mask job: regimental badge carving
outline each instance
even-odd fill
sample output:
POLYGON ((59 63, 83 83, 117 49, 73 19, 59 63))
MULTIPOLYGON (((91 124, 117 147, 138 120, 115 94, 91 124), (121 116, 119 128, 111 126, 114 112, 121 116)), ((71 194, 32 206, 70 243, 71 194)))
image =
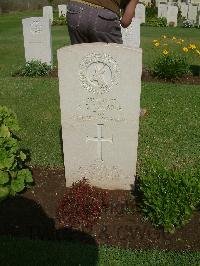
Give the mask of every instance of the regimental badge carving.
POLYGON ((103 94, 110 91, 113 86, 118 84, 119 80, 120 72, 118 65, 114 59, 109 55, 108 54, 96 53, 91 53, 82 59, 82 61, 80 65, 80 73, 79 71, 81 86, 88 91, 95 94, 103 94))
POLYGON ((35 20, 31 23, 30 28, 30 30, 32 34, 40 34, 42 31, 42 25, 40 21, 36 20, 35 20))

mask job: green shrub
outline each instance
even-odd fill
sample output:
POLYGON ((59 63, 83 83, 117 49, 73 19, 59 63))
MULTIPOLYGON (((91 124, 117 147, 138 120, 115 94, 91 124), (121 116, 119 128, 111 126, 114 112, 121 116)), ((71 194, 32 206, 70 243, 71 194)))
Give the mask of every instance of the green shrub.
POLYGON ((41 62, 37 60, 33 60, 29 62, 28 62, 23 66, 18 69, 13 75, 14 76, 32 77, 46 76, 49 75, 49 74, 51 70, 51 66, 50 66, 45 63, 41 63, 41 62))
POLYGON ((65 16, 61 16, 57 18, 54 18, 52 25, 55 26, 60 26, 68 24, 67 23, 66 17, 65 16))
POLYGON ((155 225, 164 227, 165 232, 174 232, 175 228, 183 225, 188 222, 191 217, 193 212, 197 206, 200 202, 200 172, 196 170, 196 173, 181 173, 177 171, 170 170, 166 170, 162 167, 155 164, 151 164, 147 170, 144 170, 140 177, 139 182, 139 189, 141 193, 141 206, 142 210, 147 218, 155 225))
POLYGON ((13 112, 4 106, 0 106, 0 201, 8 197, 9 196, 13 196, 17 193, 21 192, 33 182, 32 175, 29 169, 25 168, 26 155, 20 148, 18 139, 15 135, 19 128, 16 116, 13 112))
POLYGON ((147 26, 158 27, 165 27, 167 26, 167 22, 166 18, 159 17, 161 18, 153 17, 149 17, 151 18, 147 18, 145 25, 147 26))
POLYGON ((169 54, 165 55, 166 54, 162 54, 156 58, 153 64, 153 66, 152 71, 154 75, 160 78, 172 80, 180 77, 185 74, 190 73, 189 69, 190 67, 186 58, 180 55, 169 54))
POLYGON ((158 10, 158 8, 153 6, 146 6, 146 11, 145 15, 147 20, 151 18, 157 18, 158 10))

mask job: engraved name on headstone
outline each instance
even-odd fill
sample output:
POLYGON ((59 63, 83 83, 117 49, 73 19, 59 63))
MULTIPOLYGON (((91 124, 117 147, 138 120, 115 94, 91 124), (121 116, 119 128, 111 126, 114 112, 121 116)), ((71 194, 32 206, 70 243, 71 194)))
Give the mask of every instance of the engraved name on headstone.
POLYGON ((69 186, 74 182, 83 178, 87 178, 92 185, 107 189, 125 189, 129 190, 134 183, 136 171, 138 137, 140 105, 141 76, 142 70, 142 54, 141 49, 130 48, 117 44, 110 44, 97 43, 93 44, 82 44, 65 47, 58 50, 58 68, 61 114, 63 146, 65 167, 66 185, 69 186))

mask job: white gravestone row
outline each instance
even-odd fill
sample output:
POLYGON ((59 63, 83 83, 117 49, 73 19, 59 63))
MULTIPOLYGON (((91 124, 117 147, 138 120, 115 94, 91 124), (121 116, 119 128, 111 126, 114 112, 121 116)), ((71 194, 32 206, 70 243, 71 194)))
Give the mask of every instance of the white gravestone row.
POLYGON ((67 5, 58 5, 59 15, 59 17, 64 16, 66 17, 67 11, 67 5))
POLYGON ((51 6, 44 6, 43 9, 43 17, 49 19, 50 19, 51 23, 53 22, 53 7, 51 6))
POLYGON ((133 19, 131 25, 127 28, 121 28, 123 43, 125 46, 135 48, 139 48, 140 46, 140 19, 134 18, 133 19))
POLYGON ((168 18, 167 17, 167 12, 168 6, 165 4, 160 4, 159 2, 158 9, 158 17, 168 18))
POLYGON ((137 4, 135 11, 135 18, 140 19, 141 23, 145 23, 145 6, 142 4, 137 4))
POLYGON ((52 66, 52 48, 51 33, 51 29, 50 20, 42 17, 33 17, 31 18, 24 19, 22 20, 23 28, 24 44, 25 52, 25 56, 26 62, 33 60, 38 60, 42 62, 52 66))
POLYGON ((58 51, 58 69, 61 113, 63 145, 66 182, 66 186, 71 186, 73 182, 77 181, 85 177, 93 185, 106 189, 119 189, 130 190, 135 181, 138 139, 140 104, 141 79, 142 67, 142 53, 141 49, 128 48, 118 44, 109 44, 97 43, 95 44, 82 44, 65 47, 58 51))
POLYGON ((194 25, 197 21, 198 7, 199 6, 189 5, 188 14, 188 19, 192 21, 193 21, 194 25))
POLYGON ((176 6, 169 6, 167 12, 167 24, 170 25, 170 23, 174 23, 173 24, 176 28, 177 24, 178 10, 178 7, 176 6))
POLYGON ((182 2, 181 5, 180 9, 181 11, 181 16, 185 18, 189 17, 188 16, 188 5, 186 3, 182 2))

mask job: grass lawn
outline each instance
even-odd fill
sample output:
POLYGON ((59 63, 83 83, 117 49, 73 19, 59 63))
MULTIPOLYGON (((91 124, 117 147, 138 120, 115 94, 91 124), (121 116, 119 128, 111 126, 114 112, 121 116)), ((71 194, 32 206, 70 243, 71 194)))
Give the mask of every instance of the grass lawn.
POLYGON ((136 251, 122 250, 115 248, 103 246, 99 247, 95 246, 83 245, 77 243, 61 242, 40 241, 36 240, 33 241, 25 239, 15 239, 2 237, 0 240, 0 257, 1 265, 5 265, 9 266, 13 265, 17 266, 36 265, 47 265, 60 266, 64 265, 75 266, 82 265, 87 266, 91 265, 92 266, 132 266, 136 265, 151 266, 186 266, 190 265, 194 266, 198 266, 200 262, 200 253, 196 252, 183 252, 185 253, 157 251, 156 250, 148 251, 136 251))

